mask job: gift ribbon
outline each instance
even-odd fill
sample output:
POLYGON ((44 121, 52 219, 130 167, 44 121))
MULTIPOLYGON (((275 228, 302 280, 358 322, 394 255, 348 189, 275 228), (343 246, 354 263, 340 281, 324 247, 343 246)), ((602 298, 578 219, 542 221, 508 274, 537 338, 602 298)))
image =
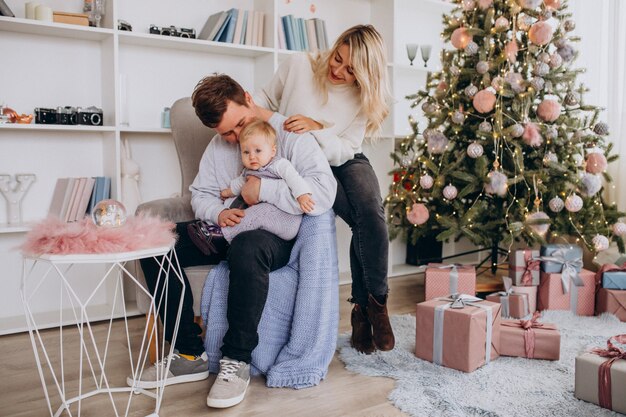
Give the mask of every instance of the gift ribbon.
POLYGON ((532 284, 533 272, 535 271, 539 272, 541 259, 536 257, 532 257, 532 251, 523 251, 524 255, 524 266, 515 266, 510 269, 516 272, 522 272, 522 276, 521 283, 524 286, 531 286, 532 284))
POLYGON ((605 264, 596 272, 595 279, 596 291, 601 287, 602 279, 604 272, 626 272, 626 262, 624 262, 621 267, 615 264, 605 264))
POLYGON ((490 363, 491 350, 493 326, 493 313, 490 306, 478 304, 485 300, 465 294, 453 294, 445 298, 436 298, 436 300, 444 301, 448 301, 448 303, 435 307, 434 322, 433 347, 433 363, 439 365, 443 365, 443 334, 444 314, 446 309, 462 309, 468 306, 474 306, 485 310, 487 318, 485 353, 485 364, 490 363))
POLYGON ((452 264, 437 266, 434 268, 441 269, 450 269, 449 280, 449 292, 452 294, 458 294, 458 268, 460 267, 462 268, 466 266, 460 264, 456 264, 452 264))
POLYGON ((523 328, 524 332, 524 345, 526 357, 530 359, 534 358, 535 347, 536 343, 536 334, 534 329, 557 330, 556 326, 552 324, 540 323, 537 321, 541 314, 540 312, 536 311, 530 320, 508 321, 501 322, 503 326, 523 328))
POLYGON ((563 289, 563 293, 565 294, 569 291, 570 285, 570 279, 575 286, 585 286, 579 275, 579 271, 582 267, 583 263, 581 258, 573 259, 566 259, 567 249, 563 248, 564 249, 558 249, 549 256, 544 256, 540 257, 540 261, 546 261, 558 263, 562 265, 561 270, 561 281, 563 289))
POLYGON ((626 361, 626 351, 616 346, 615 343, 626 344, 626 334, 610 337, 607 342, 607 349, 597 348, 594 349, 590 352, 603 357, 610 358, 601 364, 598 371, 598 390, 599 406, 612 410, 611 376, 611 367, 615 361, 622 359, 626 361))

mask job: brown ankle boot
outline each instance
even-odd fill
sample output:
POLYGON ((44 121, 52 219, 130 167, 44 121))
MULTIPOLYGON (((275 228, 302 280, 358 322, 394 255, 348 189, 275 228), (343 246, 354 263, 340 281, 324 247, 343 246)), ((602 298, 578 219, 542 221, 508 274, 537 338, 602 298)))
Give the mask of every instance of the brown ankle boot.
POLYGON ((351 341, 351 346, 361 353, 371 354, 375 349, 372 339, 372 329, 371 324, 359 305, 355 304, 352 310, 351 317, 352 332, 351 341))
POLYGON ((386 302, 387 297, 385 295, 385 303, 380 305, 370 293, 368 301, 368 306, 367 311, 369 320, 372 325, 373 339, 376 348, 382 351, 388 351, 394 348, 395 344, 395 338, 389 320, 386 302))

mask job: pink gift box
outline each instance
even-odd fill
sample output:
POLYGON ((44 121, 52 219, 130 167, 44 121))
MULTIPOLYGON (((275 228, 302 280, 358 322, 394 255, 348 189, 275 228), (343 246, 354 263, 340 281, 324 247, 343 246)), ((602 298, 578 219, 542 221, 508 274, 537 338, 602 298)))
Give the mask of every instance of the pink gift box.
POLYGON ((626 290, 617 290, 600 288, 597 295, 596 308, 597 314, 601 314, 607 312, 615 315, 621 322, 626 322, 626 290))
POLYGON ((522 324, 526 321, 520 320, 504 320, 501 325, 500 334, 500 355, 505 356, 522 357, 532 359, 559 360, 560 356, 560 334, 555 325, 544 323, 533 322, 531 327, 525 329, 522 324))
POLYGON ((540 255, 538 250, 524 249, 526 250, 515 250, 509 257, 509 274, 516 286, 534 286, 539 285, 540 275, 540 262, 538 258, 540 255))
POLYGON ((430 300, 437 297, 446 297, 450 294, 458 293, 462 294, 475 295, 476 281, 476 274, 475 267, 470 265, 459 265, 449 264, 429 263, 425 272, 425 300, 430 300))
POLYGON ((587 270, 583 269, 578 273, 583 286, 575 286, 572 278, 567 279, 563 279, 562 274, 541 272, 540 284, 538 290, 538 310, 570 310, 578 315, 585 316, 593 316, 595 308, 595 274, 587 270))
POLYGON ((416 344, 415 355, 419 358, 450 368, 466 372, 471 372, 500 356, 500 304, 482 300, 471 297, 476 300, 475 305, 466 305, 462 308, 451 308, 451 301, 442 299, 434 299, 417 304, 416 311, 416 344), (489 313, 492 316, 488 324, 489 313), (490 336, 491 340, 487 343, 490 336))
POLYGON ((522 318, 530 314, 528 294, 522 294, 512 293, 506 294, 503 292, 488 294, 486 300, 491 302, 498 303, 502 305, 501 311, 502 317, 522 318))
POLYGON ((530 314, 534 313, 537 309, 537 292, 538 286, 512 286, 513 292, 517 294, 527 294, 529 306, 530 314))

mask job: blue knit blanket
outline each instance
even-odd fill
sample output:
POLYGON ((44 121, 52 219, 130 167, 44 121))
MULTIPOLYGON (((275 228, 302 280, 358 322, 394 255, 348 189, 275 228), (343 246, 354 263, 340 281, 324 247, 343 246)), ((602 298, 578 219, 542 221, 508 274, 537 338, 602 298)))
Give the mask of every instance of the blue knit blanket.
MULTIPOLYGON (((251 373, 265 375, 267 387, 281 387, 304 388, 317 385, 326 375, 336 347, 339 317, 338 308, 338 265, 336 245, 335 217, 333 211, 315 217, 304 216, 288 265, 271 273, 268 296, 258 329, 259 343, 252 354, 251 373)), ((206 327, 205 346, 209 359, 209 370, 214 373, 218 372, 222 341, 228 327, 226 313, 229 273, 227 262, 222 262, 210 271, 204 286, 201 302, 201 312, 206 327)))

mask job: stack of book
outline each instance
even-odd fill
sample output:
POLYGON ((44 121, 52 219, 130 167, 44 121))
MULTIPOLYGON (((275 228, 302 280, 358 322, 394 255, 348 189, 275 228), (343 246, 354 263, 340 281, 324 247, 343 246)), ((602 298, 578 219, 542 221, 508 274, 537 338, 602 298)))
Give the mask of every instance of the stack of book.
POLYGON ((111 181, 110 177, 81 177, 79 178, 60 178, 57 180, 49 210, 49 215, 53 215, 66 222, 72 222, 82 220, 85 215, 90 213, 95 205, 102 200, 110 198, 110 193, 111 181))
POLYGON ((199 39, 245 45, 254 46, 263 46, 264 42, 264 24, 265 14, 264 12, 231 8, 231 9, 219 12, 210 16, 201 31, 198 37, 199 39))
POLYGON ((279 47, 283 49, 312 52, 318 50, 324 50, 328 49, 328 41, 325 21, 318 18, 306 19, 293 17, 293 15, 286 15, 281 18, 283 24, 278 26, 278 35, 279 47))

